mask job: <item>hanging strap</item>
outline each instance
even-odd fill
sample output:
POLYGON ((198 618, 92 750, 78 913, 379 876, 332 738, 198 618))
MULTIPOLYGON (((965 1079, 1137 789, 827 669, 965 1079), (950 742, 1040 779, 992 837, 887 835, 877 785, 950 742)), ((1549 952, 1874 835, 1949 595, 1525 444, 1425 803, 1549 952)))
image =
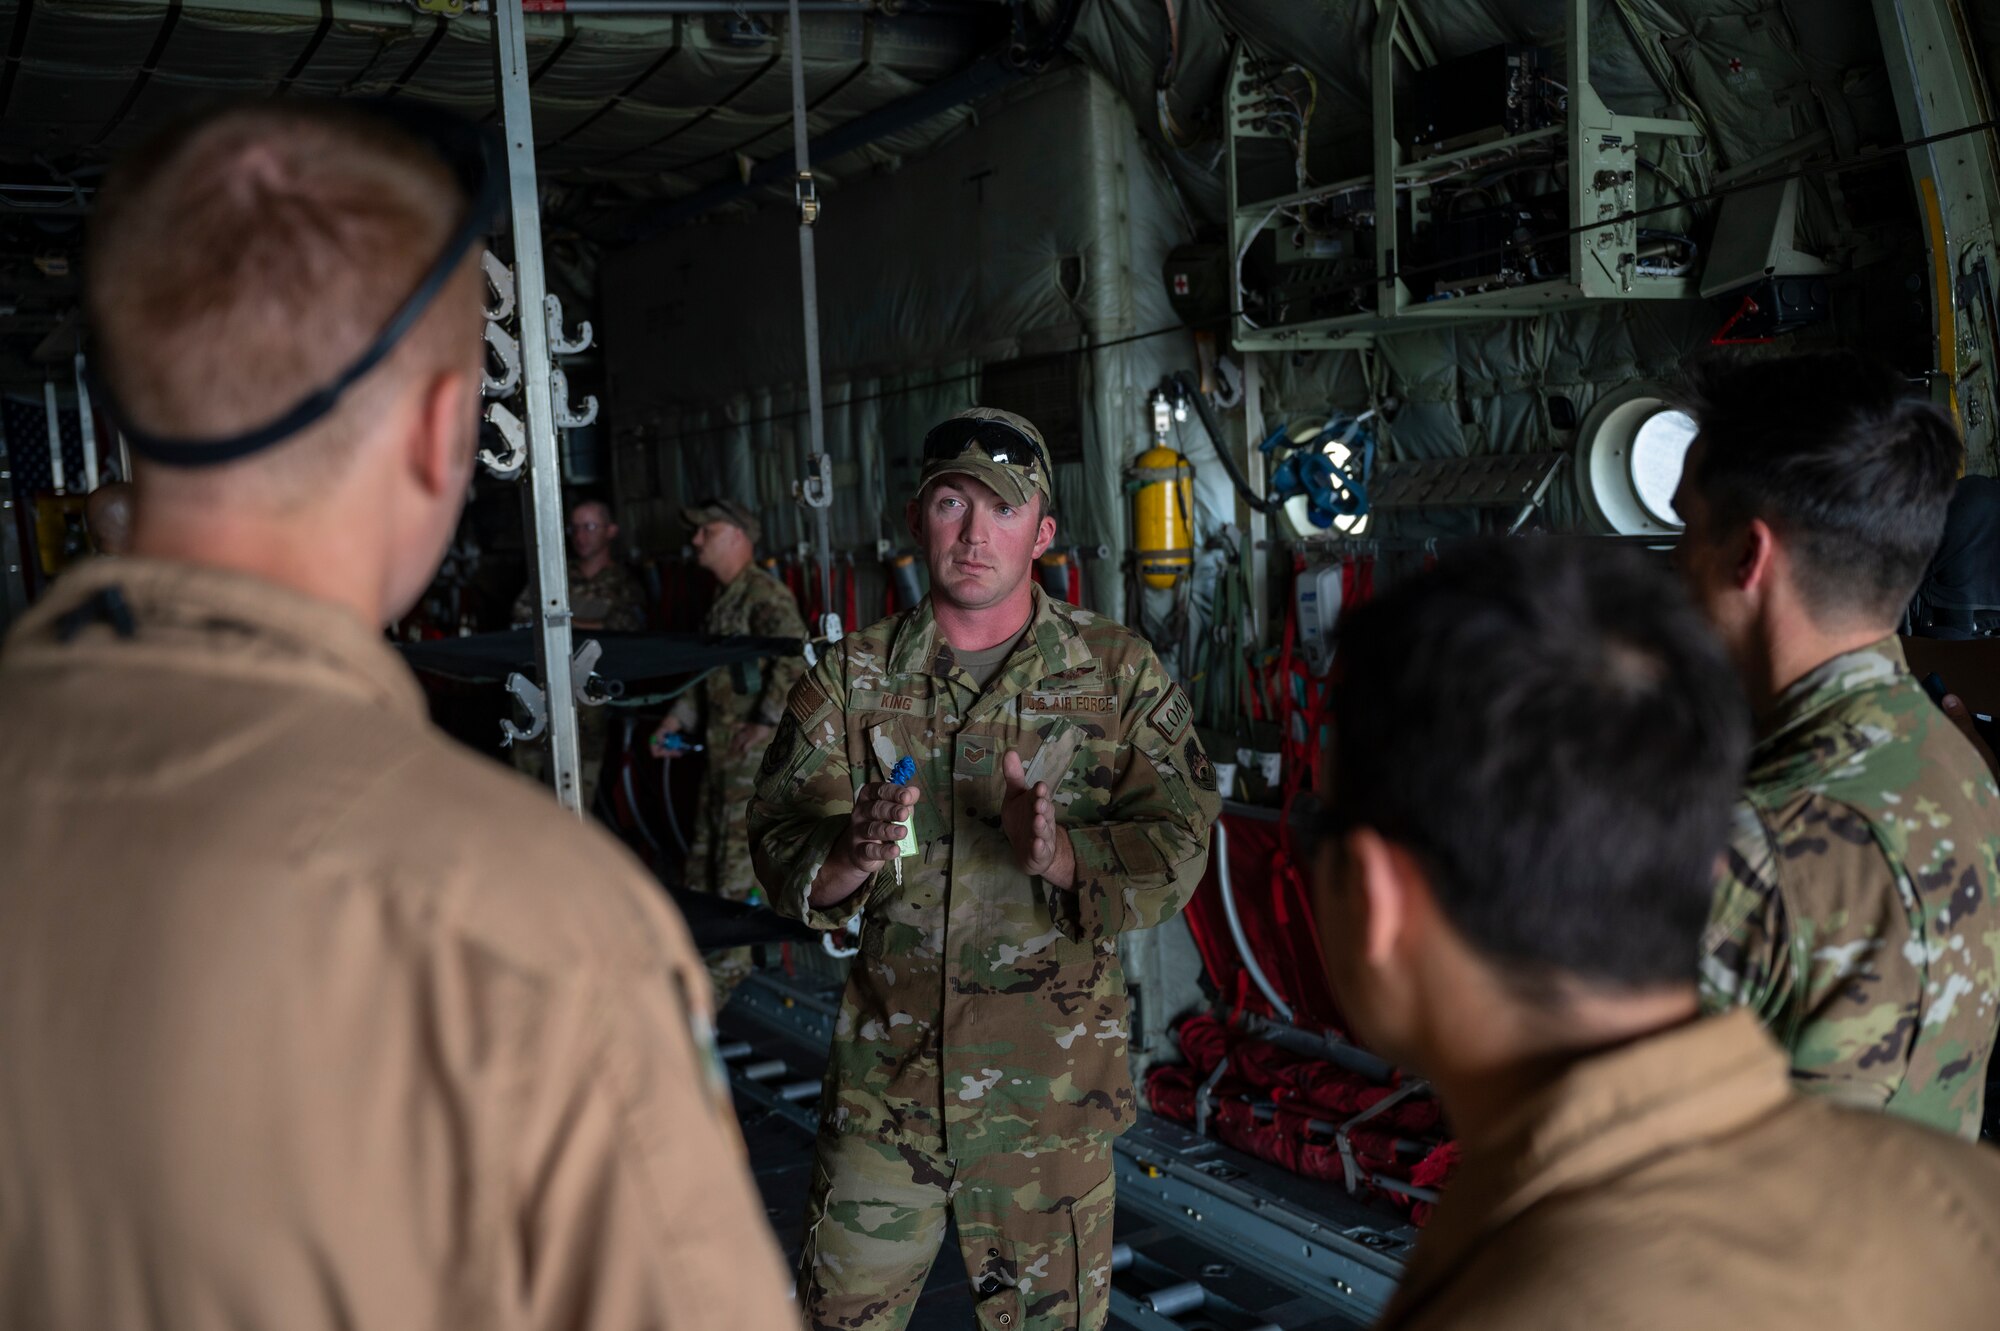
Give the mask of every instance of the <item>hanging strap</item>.
POLYGON ((795 196, 799 211, 799 244, 808 400, 809 433, 804 477, 798 492, 814 518, 819 578, 819 604, 824 614, 834 602, 832 557, 828 513, 832 500, 831 465, 826 453, 814 231, 821 210, 809 161, 800 0, 789 0, 789 32, 795 172, 795 196))

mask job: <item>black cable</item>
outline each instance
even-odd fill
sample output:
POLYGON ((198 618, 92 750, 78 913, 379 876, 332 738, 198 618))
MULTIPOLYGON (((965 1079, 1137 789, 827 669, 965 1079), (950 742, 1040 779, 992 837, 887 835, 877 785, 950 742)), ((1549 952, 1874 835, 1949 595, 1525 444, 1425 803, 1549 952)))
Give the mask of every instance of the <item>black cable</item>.
POLYGON ((1192 399, 1198 416, 1226 473, 1242 499, 1254 511, 1265 514, 1274 514, 1282 508, 1284 501, 1268 496, 1259 496, 1254 493, 1225 440, 1207 397, 1199 391, 1186 372, 1175 372, 1170 379, 1185 397, 1192 399))
POLYGON ((1677 179, 1660 168, 1656 163, 1642 156, 1635 156, 1635 162, 1638 167, 1647 171, 1673 192, 1689 209, 1698 223, 1704 220, 1704 212, 1693 201, 1677 179))

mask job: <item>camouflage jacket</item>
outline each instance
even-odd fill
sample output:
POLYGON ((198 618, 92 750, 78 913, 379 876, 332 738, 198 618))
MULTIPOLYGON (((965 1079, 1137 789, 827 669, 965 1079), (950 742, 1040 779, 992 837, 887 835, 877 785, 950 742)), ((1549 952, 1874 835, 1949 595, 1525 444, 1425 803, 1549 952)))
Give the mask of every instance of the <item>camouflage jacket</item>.
POLYGON ((1899 642, 1892 637, 1827 662, 1785 691, 1761 725, 1704 941, 1701 978, 1705 1008, 1753 1008, 1791 1054, 1794 1079, 1803 1090, 1909 1117, 1964 1137, 1976 1137, 1982 1112, 1986 1066, 2000 1022, 2000 793, 1979 756, 1909 674, 1899 642))
POLYGON ((942 638, 928 602, 843 640, 794 688, 784 723, 766 756, 748 818, 752 845, 761 848, 764 885, 778 912, 825 930, 863 912, 861 943, 837 1021, 822 1129, 875 1136, 898 1147, 961 1159, 1107 1142, 1131 1123, 1136 1105, 1127 1065, 1128 1007, 1116 936, 1170 919, 1190 898, 1204 869, 1209 830, 1220 809, 1213 769, 1193 730, 1190 704, 1143 641, 1123 627, 1035 591, 1030 630, 986 692, 977 691, 942 638), (920 852, 881 872, 857 894, 828 911, 809 907, 809 886, 850 816, 854 792, 912 756, 922 797, 911 821, 920 852), (1020 871, 1001 826, 1003 753, 1020 753, 1031 780, 1048 780, 1076 855, 1076 882, 1065 891, 1020 871))
MULTIPOLYGON (((704 722, 711 729, 747 722, 776 726, 783 717, 790 692, 805 669, 802 656, 786 655, 714 670, 695 689, 678 700, 672 714, 679 718, 684 729, 692 730, 704 722)), ((803 640, 809 634, 791 589, 753 563, 720 591, 704 617, 703 631, 711 635, 776 637, 803 640)))
MULTIPOLYGON (((615 560, 590 579, 581 576, 577 561, 573 558, 568 561, 569 598, 572 616, 580 624, 599 624, 610 631, 639 631, 645 627, 644 597, 638 580, 624 565, 615 560)), ((530 584, 524 588, 513 607, 512 622, 516 625, 532 624, 535 619, 536 589, 531 576, 530 584)))

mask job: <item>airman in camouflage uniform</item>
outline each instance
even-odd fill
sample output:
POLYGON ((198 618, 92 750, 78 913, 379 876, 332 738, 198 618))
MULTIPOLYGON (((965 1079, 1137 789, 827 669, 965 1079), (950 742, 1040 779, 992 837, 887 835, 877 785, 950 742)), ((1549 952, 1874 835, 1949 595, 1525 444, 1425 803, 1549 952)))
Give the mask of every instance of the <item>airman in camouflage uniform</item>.
MULTIPOLYGON (((573 507, 569 528, 572 552, 567 562, 570 606, 575 630, 639 631, 645 627, 644 595, 637 579, 615 556, 611 547, 618 530, 605 503, 588 499, 573 507)), ((593 809, 608 745, 613 710, 605 707, 578 707, 579 795, 586 815, 593 809)), ((515 767, 538 780, 544 779, 547 763, 546 749, 540 744, 520 744, 512 749, 515 767)), ((513 606, 512 621, 516 626, 533 625, 536 615, 536 589, 531 579, 513 606)))
MULTIPOLYGON (((790 654, 715 670, 679 700, 654 736, 654 751, 664 753, 664 737, 685 731, 704 735, 707 762, 687 864, 687 886, 739 902, 757 899, 757 885, 749 854, 747 810, 766 749, 785 711, 787 697, 804 669, 803 657, 790 654)), ((703 619, 704 633, 804 639, 808 632, 792 592, 751 559, 761 526, 751 509, 729 500, 712 500, 685 510, 682 519, 696 530, 697 556, 724 583, 703 619), (727 543, 708 540, 716 522, 740 531, 742 540, 727 543), (732 558, 725 543, 741 553, 732 558)), ((745 947, 707 954, 718 1009, 752 969, 751 949, 745 947)))
POLYGON ((1788 1051, 1801 1090, 1902 1116, 1973 1139, 1980 1132, 1987 1066, 2000 1025, 2000 796, 1981 757, 1913 679, 1893 630, 1937 547, 1964 450, 1953 419, 1910 390, 1896 370, 1854 352, 1816 352, 1751 362, 1709 360, 1690 365, 1682 398, 1697 426, 1673 505, 1685 524, 1675 559, 1736 666, 1757 720, 1757 734, 1698 960, 1704 1008, 1749 1007, 1788 1051))
POLYGON ((1805 1090, 1906 1116, 1970 1139, 1979 1135, 1987 1064, 2000 1024, 2000 791, 1977 753, 1912 678, 1894 637, 1827 662, 1787 689, 1761 727, 1704 946, 1703 993, 1708 1008, 1751 1007, 1792 1054, 1794 1078, 1805 1090))
MULTIPOLYGON (((1029 618, 998 671, 982 689, 939 626, 940 554, 931 549, 933 594, 916 607, 843 640, 797 685, 758 782, 749 822, 763 880, 779 912, 825 930, 860 915, 860 942, 835 1031, 799 1280, 808 1325, 845 1331, 895 1331, 907 1322, 951 1213, 955 1217, 982 1328, 1021 1331, 1106 1325, 1113 1205, 1112 1144, 1137 1107, 1127 1064, 1128 1008, 1117 935, 1159 924, 1181 909, 1197 885, 1220 800, 1184 694, 1166 675, 1146 643, 1118 624, 1048 598, 1029 579, 1017 602, 1029 618), (883 865, 857 893, 828 908, 813 906, 813 886, 857 814, 908 757, 919 799, 905 814, 918 850, 883 865), (1067 887, 1029 872, 1004 820, 1009 802, 1032 794, 1047 810, 1049 841, 1068 839, 1067 887)), ((1017 512, 1039 499, 1043 530, 1052 538, 1046 456, 1031 424, 989 412, 1036 443, 1034 462, 996 462, 978 444, 926 443, 923 498, 959 488, 1017 512)))

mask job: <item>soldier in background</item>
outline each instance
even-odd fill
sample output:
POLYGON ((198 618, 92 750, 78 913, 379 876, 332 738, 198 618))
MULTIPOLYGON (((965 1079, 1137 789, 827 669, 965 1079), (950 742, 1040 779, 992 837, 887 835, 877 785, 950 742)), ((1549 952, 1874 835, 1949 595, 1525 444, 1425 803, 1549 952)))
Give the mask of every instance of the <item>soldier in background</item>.
POLYGON ((1727 645, 1755 711, 1756 740, 1702 951, 1703 994, 1708 1009, 1752 1008, 1791 1053, 1794 1076, 1805 1091, 1910 1117, 1971 1139, 1979 1133, 1988 1061, 2000 1026, 2000 793, 1979 754, 1911 677, 1895 629, 1939 541, 1962 450, 1950 418, 1908 392, 1894 371, 1854 353, 1838 351, 1751 363, 1712 362, 1691 372, 1683 396, 1698 429, 1674 503, 1686 525, 1676 556, 1697 599, 1727 645))
MULTIPOLYGON (((805 666, 801 656, 784 655, 718 669, 680 699, 652 736, 653 752, 670 757, 669 736, 696 733, 704 737, 707 767, 698 796, 697 823, 687 862, 687 886, 735 901, 755 900, 756 882, 748 845, 747 808, 763 756, 784 714, 787 698, 805 666)), ((750 508, 729 499, 710 499, 683 511, 700 565, 716 578, 720 588, 703 621, 705 634, 805 639, 807 630, 791 590, 754 563, 760 523, 750 508)), ((719 1009, 753 967, 748 947, 708 954, 708 965, 719 1009)))
POLYGON ((1748 741, 1746 710, 1729 662, 1669 575, 1634 552, 1535 538, 1463 546, 1342 620, 1332 711, 1332 802, 1315 850, 1318 937, 1342 1010, 1378 1053, 1427 1074, 1462 1145, 1463 1157, 1417 1244, 1378 1331, 1665 1331, 1725 1327, 1825 1331, 1990 1326, 2000 1293, 2000 1156, 1921 1126, 1795 1093, 1787 1058, 1748 1010, 1699 1018, 1695 954, 1748 741))
POLYGON ((798 684, 762 768, 749 820, 759 876, 781 914, 830 930, 859 912, 866 922, 835 1030, 799 1279, 808 1325, 828 1331, 888 1331, 906 1322, 952 1216, 985 1331, 1102 1329, 1108 1313, 1113 1207, 1112 1143, 1137 1112, 1127 1061, 1129 1013, 1117 936, 1170 919, 1195 891, 1219 806, 1213 769, 1193 729, 1190 703, 1143 640, 1121 626, 1043 595, 1029 571, 1056 534, 1049 457, 1035 427, 1010 413, 976 409, 946 421, 926 436, 921 484, 907 515, 930 570, 932 593, 916 607, 842 640, 798 684))
MULTIPOLYGON (((573 629, 580 631, 639 631, 645 627, 644 597, 638 579, 616 558, 615 539, 619 531, 608 505, 595 499, 577 502, 570 512, 568 576, 573 629)), ((579 796, 586 816, 593 810, 609 741, 611 717, 609 708, 581 706, 577 709, 579 746, 579 796)), ((517 769, 542 781, 547 767, 547 749, 541 744, 518 744, 512 750, 517 769)), ((536 623, 536 589, 532 577, 513 607, 512 622, 519 628, 536 623)))

